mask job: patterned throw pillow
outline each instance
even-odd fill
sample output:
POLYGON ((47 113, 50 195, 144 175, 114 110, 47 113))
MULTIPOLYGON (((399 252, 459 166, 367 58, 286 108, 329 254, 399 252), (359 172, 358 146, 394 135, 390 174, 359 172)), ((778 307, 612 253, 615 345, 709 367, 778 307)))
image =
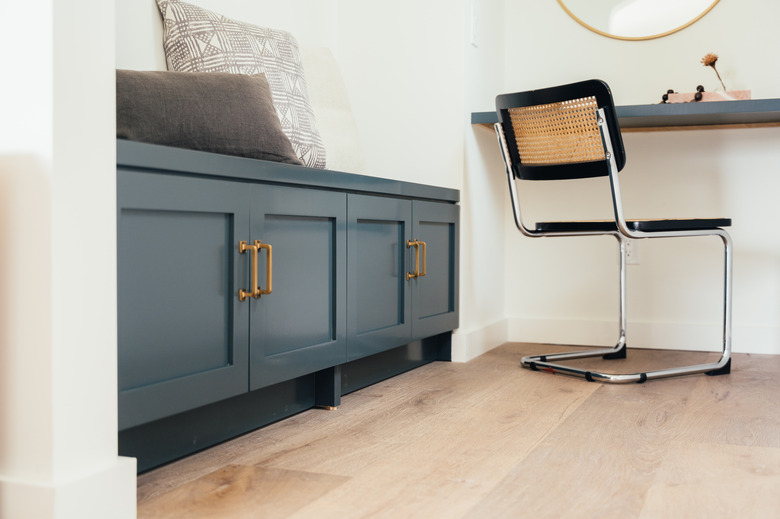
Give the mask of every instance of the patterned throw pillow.
POLYGON ((243 74, 264 74, 270 86, 274 105, 283 130, 290 140, 295 151, 307 167, 325 168, 325 151, 308 97, 297 41, 289 32, 261 27, 244 23, 178 0, 156 0, 164 21, 164 49, 169 70, 187 72, 225 72, 243 74))

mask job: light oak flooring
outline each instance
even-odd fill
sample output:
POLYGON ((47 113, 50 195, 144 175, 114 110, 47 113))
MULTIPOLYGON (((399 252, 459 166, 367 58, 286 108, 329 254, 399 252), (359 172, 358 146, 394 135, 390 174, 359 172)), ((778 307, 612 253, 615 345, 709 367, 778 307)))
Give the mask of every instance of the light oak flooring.
MULTIPOLYGON (((566 348, 526 344, 506 344, 466 364, 437 362, 346 396, 336 411, 311 410, 138 477, 138 518, 512 518, 516 517, 767 518, 780 516, 780 356, 735 354, 731 375, 713 377, 702 375, 627 385, 605 385, 520 368, 520 356, 566 348)), ((630 350, 628 360, 578 360, 595 368, 635 371, 714 361, 718 354, 630 350)))

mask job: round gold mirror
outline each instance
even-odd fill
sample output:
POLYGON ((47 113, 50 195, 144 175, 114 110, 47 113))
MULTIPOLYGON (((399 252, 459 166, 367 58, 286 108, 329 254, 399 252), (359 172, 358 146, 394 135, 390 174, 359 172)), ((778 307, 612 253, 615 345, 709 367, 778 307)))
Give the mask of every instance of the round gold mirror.
POLYGON ((716 5, 718 0, 557 0, 562 8, 575 20, 588 29, 604 36, 625 40, 644 40, 662 37, 684 29, 700 19, 716 5))

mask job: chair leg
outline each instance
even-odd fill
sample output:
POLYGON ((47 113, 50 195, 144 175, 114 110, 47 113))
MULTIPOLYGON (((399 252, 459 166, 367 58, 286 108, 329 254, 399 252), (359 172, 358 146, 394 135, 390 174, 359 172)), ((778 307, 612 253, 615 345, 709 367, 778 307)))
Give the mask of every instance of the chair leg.
POLYGON ((601 356, 606 359, 624 358, 626 349, 625 340, 626 323, 625 312, 625 242, 622 236, 618 236, 620 251, 620 312, 621 334, 617 345, 613 348, 527 356, 522 359, 522 366, 535 371, 543 371, 581 377, 592 382, 598 381, 608 383, 642 383, 651 379, 697 374, 718 375, 731 373, 731 324, 733 252, 730 236, 722 228, 709 234, 720 236, 724 244, 725 253, 724 258, 723 336, 723 347, 721 357, 718 361, 713 363, 626 374, 611 374, 577 368, 551 362, 551 360, 563 360, 601 356))
POLYGON ((626 305, 626 276, 627 254, 627 247, 626 240, 619 232, 614 235, 618 242, 619 262, 619 315, 620 337, 616 347, 616 351, 602 355, 602 358, 607 360, 618 359, 625 359, 627 355, 626 332, 627 328, 626 305))

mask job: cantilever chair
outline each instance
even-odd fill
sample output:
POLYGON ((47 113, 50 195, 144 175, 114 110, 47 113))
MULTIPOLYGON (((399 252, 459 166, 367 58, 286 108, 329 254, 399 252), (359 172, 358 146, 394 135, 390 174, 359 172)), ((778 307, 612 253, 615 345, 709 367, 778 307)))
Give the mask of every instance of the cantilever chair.
POLYGON ((557 237, 611 235, 617 239, 619 250, 619 338, 614 347, 523 357, 522 364, 525 368, 582 377, 590 381, 614 383, 644 382, 651 379, 703 373, 711 376, 730 373, 731 357, 732 242, 729 234, 721 228, 731 225, 731 219, 626 219, 623 212, 618 174, 625 164, 625 153, 617 117, 609 87, 602 81, 591 80, 551 88, 501 95, 495 99, 499 121, 495 128, 505 164, 515 222, 518 229, 527 237, 557 237), (723 344, 721 357, 718 362, 635 373, 614 374, 582 369, 559 363, 566 360, 596 357, 615 359, 626 358, 626 239, 718 236, 724 244, 723 344), (522 221, 517 189, 518 181, 549 181, 598 177, 609 176, 614 213, 613 220, 540 222, 529 228, 522 221))

